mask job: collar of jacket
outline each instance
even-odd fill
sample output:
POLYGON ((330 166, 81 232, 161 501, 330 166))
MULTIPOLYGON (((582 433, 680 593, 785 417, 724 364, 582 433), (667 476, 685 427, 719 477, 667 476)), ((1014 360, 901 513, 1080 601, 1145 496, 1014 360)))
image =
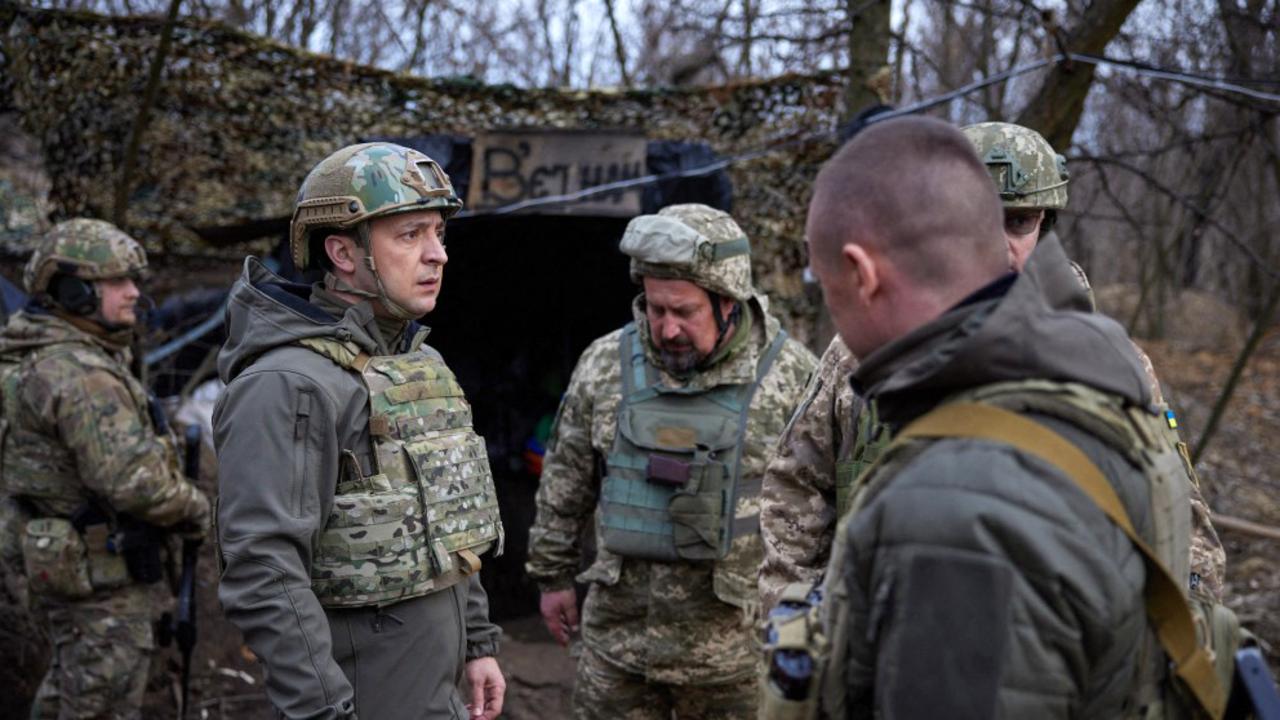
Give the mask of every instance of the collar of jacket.
POLYGON ((111 333, 89 320, 55 311, 32 304, 11 316, 0 338, 0 353, 23 352, 52 344, 72 342, 98 348, 128 366, 131 356, 132 329, 111 333))
POLYGON ((1056 238, 1040 242, 1024 269, 1003 295, 962 305, 867 355, 853 375, 854 388, 877 400, 881 418, 897 429, 956 392, 992 383, 1032 379, 1077 382, 1146 406, 1152 401, 1143 369, 1125 330, 1110 318, 1090 312, 1088 293, 1076 277, 1056 238))
POLYGON ((739 323, 728 343, 726 352, 708 367, 700 367, 687 377, 677 377, 664 370, 652 343, 644 308, 644 294, 640 293, 632 302, 633 318, 641 335, 646 356, 650 363, 661 370, 660 377, 665 386, 698 390, 707 389, 722 385, 751 383, 755 380, 756 368, 763 350, 781 328, 777 320, 768 314, 765 306, 758 297, 744 302, 743 319, 750 315, 750 319, 739 323))
POLYGON ((335 318, 344 317, 351 308, 361 307, 359 313, 361 326, 377 344, 377 355, 393 355, 404 345, 410 322, 396 318, 380 318, 375 315, 369 299, 353 303, 335 294, 321 283, 317 283, 312 286, 310 302, 335 318))

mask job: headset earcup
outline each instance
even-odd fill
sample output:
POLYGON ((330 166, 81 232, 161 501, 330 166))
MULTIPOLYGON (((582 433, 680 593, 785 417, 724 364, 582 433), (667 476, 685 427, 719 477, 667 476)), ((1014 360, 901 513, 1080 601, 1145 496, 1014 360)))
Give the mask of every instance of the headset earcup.
POLYGON ((69 275, 57 274, 51 281, 49 291, 51 296, 56 303, 72 314, 83 316, 89 316, 97 310, 98 302, 96 291, 92 283, 69 275))

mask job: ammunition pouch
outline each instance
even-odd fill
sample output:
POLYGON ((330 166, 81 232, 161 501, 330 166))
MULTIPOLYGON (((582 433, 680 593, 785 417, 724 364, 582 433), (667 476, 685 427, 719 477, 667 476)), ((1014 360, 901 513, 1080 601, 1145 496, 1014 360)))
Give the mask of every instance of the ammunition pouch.
POLYGON ((23 567, 31 593, 61 600, 80 600, 96 592, 125 587, 129 582, 152 583, 164 577, 164 561, 159 550, 164 541, 164 530, 134 520, 128 530, 111 531, 107 522, 99 516, 77 512, 76 519, 40 518, 28 520, 22 542, 23 567))
MULTIPOLYGON (((129 518, 127 528, 112 532, 106 518, 94 510, 86 511, 82 509, 71 518, 35 518, 27 521, 22 542, 23 567, 32 594, 66 600, 82 599, 98 591, 120 588, 132 582, 153 583, 165 577, 161 547, 164 541, 163 530, 129 518)), ((127 516, 121 516, 123 525, 127 516)))
POLYGON ((818 716, 820 694, 819 689, 826 662, 826 643, 819 616, 822 591, 814 586, 796 583, 786 587, 778 606, 771 611, 765 623, 763 645, 765 676, 762 683, 761 716, 775 720, 812 720, 818 716))
POLYGON ((24 571, 27 578, 30 592, 38 596, 67 600, 83 599, 92 595, 94 589, 90 580, 87 550, 84 541, 70 521, 62 518, 36 518, 28 521, 22 543, 24 571))

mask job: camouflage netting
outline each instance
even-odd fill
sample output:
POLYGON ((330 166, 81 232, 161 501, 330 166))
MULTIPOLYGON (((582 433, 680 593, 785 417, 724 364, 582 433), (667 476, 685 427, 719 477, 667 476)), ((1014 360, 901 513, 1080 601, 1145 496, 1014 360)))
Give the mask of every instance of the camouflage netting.
MULTIPOLYGON (((127 227, 154 251, 197 252, 228 237, 243 238, 257 228, 277 232, 290 213, 294 194, 307 169, 335 148, 365 137, 448 133, 465 136, 500 128, 625 129, 642 131, 650 140, 698 140, 726 156, 834 127, 842 85, 839 75, 791 76, 729 87, 625 92, 538 90, 399 75, 302 52, 218 25, 185 22, 176 28, 160 94, 138 159, 127 227)), ((79 215, 110 217, 114 186, 160 34, 160 19, 118 18, 26 8, 0 0, 0 108, 15 108, 23 128, 37 138, 51 182, 50 201, 54 220, 79 215)), ((774 299, 775 309, 802 338, 811 338, 814 309, 801 284, 803 215, 811 180, 832 149, 830 142, 808 142, 731 168, 735 217, 754 240, 756 282, 774 299)), ((0 240, 23 240, 21 232, 0 240)))

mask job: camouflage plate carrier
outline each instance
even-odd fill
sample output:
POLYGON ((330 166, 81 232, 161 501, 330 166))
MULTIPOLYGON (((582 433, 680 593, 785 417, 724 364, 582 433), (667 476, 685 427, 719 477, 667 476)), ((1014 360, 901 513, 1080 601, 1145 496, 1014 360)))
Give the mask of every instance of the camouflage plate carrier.
MULTIPOLYGON (((421 335, 410 346, 418 349, 404 354, 370 358, 355 345, 327 339, 303 339, 299 343, 359 375, 369 391, 369 431, 373 453, 373 475, 364 476, 352 451, 343 450, 344 468, 312 567, 312 589, 325 607, 382 605, 447 589, 480 569, 479 554, 496 545, 496 554, 501 554, 504 536, 484 440, 473 430, 470 407, 452 372, 437 355, 420 345, 421 335)), ((307 437, 304 426, 295 437, 307 437)))
MULTIPOLYGON (((1147 476, 1150 495, 1152 542, 1148 545, 1130 534, 1148 563, 1147 609, 1159 634, 1140 655, 1135 706, 1145 708, 1144 719, 1195 717, 1193 708, 1207 708, 1209 717, 1221 717, 1225 688, 1230 689, 1236 651, 1245 636, 1233 612, 1206 593, 1188 591, 1190 533, 1189 472, 1186 452, 1169 442, 1169 426, 1165 416, 1078 384, 1043 381, 1021 381, 991 385, 956 396, 907 427, 865 468, 853 487, 849 509, 836 533, 837 540, 829 567, 843 566, 842 524, 855 515, 878 483, 891 480, 893 473, 884 470, 907 463, 933 439, 944 437, 980 438, 1006 443, 1040 456, 1072 479, 1122 528, 1130 524, 1122 506, 1100 502, 1070 468, 1043 454, 1041 448, 1054 444, 1075 447, 1045 426, 1028 421, 1041 435, 1024 447, 985 421, 994 408, 1018 422, 1026 412, 1052 417, 1084 429, 1118 451, 1147 476), (963 403, 984 413, 981 421, 970 415, 948 423, 934 421, 963 403), (1163 652, 1172 659, 1169 670, 1149 659, 1163 652)), ((783 610, 771 618, 765 650, 766 664, 781 653, 783 658, 807 657, 812 662, 813 674, 804 697, 784 697, 776 682, 766 680, 763 717, 794 720, 821 717, 845 717, 843 650, 848 640, 845 584, 830 581, 815 595, 811 585, 789 585, 782 598, 783 610)))
POLYGON ((741 460, 749 408, 753 395, 783 346, 787 333, 779 331, 758 365, 756 379, 750 384, 723 385, 699 392, 666 388, 659 383, 657 370, 647 361, 638 327, 633 322, 625 327, 619 342, 623 386, 614 444, 606 460, 601 495, 601 542, 606 549, 621 556, 661 561, 721 559, 727 555, 734 537, 758 530, 758 515, 742 521, 732 520, 739 496, 759 493, 758 480, 751 488, 741 481, 741 460))
POLYGON ((103 370, 118 378, 128 390, 140 413, 146 417, 146 397, 138 382, 95 352, 87 352, 76 341, 60 341, 27 351, 24 355, 0 354, 0 490, 8 505, 5 527, 0 528, 5 562, 24 572, 31 594, 65 600, 85 599, 97 591, 121 588, 131 582, 123 557, 111 549, 107 524, 97 524, 80 533, 69 520, 72 511, 89 499, 77 475, 74 462, 63 445, 12 421, 21 415, 17 400, 19 384, 44 360, 70 354, 83 368, 103 370))

